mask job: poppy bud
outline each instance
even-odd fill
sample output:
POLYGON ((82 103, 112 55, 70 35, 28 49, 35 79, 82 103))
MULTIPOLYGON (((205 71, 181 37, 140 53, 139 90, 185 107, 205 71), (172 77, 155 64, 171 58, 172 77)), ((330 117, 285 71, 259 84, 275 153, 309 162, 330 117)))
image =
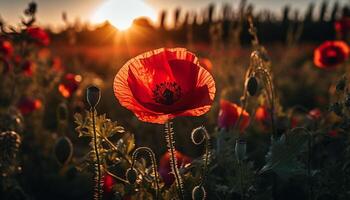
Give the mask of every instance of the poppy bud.
POLYGON ((206 199, 206 192, 203 186, 195 186, 192 191, 192 200, 202 200, 206 199))
POLYGON ((69 162, 72 156, 73 152, 73 147, 72 143, 69 138, 64 136, 64 137, 59 138, 55 145, 54 150, 54 154, 56 159, 59 164, 63 165, 69 162))
POLYGON ((236 142, 235 149, 235 153, 236 157, 239 162, 243 160, 245 158, 246 154, 246 141, 242 139, 237 139, 236 142))
POLYGON ((101 96, 100 89, 98 87, 94 86, 91 86, 87 88, 87 100, 89 104, 92 108, 95 108, 98 103, 99 103, 101 96))
POLYGON ((250 96, 254 96, 257 92, 258 86, 258 82, 255 76, 252 76, 251 78, 250 76, 246 82, 246 86, 248 93, 250 96))
POLYGON ((21 143, 21 139, 19 134, 13 131, 6 131, 1 133, 0 134, 0 160, 1 166, 2 166, 12 165, 13 162, 16 157, 19 147, 21 143))
POLYGON ((126 177, 127 181, 131 184, 135 184, 137 177, 137 173, 136 169, 132 167, 133 168, 129 168, 126 172, 126 177))

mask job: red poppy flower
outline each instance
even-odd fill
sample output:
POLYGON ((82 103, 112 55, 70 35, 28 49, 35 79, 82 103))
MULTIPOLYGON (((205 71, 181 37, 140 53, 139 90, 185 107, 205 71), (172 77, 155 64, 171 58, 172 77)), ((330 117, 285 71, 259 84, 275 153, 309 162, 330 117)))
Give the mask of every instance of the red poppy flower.
POLYGON ((2 54, 6 57, 8 57, 12 55, 14 50, 12 45, 10 41, 4 40, 0 40, 0 54, 2 54))
POLYGON ((30 98, 28 97, 23 97, 25 98, 21 98, 19 102, 17 103, 17 107, 23 115, 25 115, 31 113, 36 110, 40 109, 42 107, 42 103, 41 100, 37 99, 30 98))
POLYGON ((335 130, 330 130, 330 132, 329 130, 327 134, 331 137, 337 137, 338 136, 338 132, 335 130))
POLYGON ((29 77, 32 76, 35 71, 35 63, 31 61, 28 60, 24 62, 21 67, 22 68, 22 72, 24 75, 29 77))
POLYGON ((224 128, 228 129, 236 125, 240 115, 242 114, 242 117, 239 126, 240 130, 243 131, 248 127, 249 123, 249 115, 247 112, 237 105, 228 101, 224 100, 220 100, 220 109, 218 119, 218 125, 220 128, 224 128))
POLYGON ((68 98, 78 89, 79 85, 82 80, 82 78, 80 75, 76 75, 71 73, 69 73, 65 75, 62 82, 59 84, 58 89, 62 96, 66 98, 68 98))
POLYGON ((339 20, 334 23, 335 27, 336 32, 341 34, 342 35, 347 35, 345 34, 349 33, 350 29, 350 17, 344 17, 339 20))
POLYGON ((317 120, 321 118, 322 114, 321 110, 319 108, 315 108, 315 109, 310 110, 308 114, 308 117, 313 120, 317 120))
POLYGON ((345 42, 341 41, 327 41, 323 43, 314 51, 314 63, 317 67, 322 68, 331 68, 343 62, 348 58, 349 54, 349 48, 347 44, 345 42))
POLYGON ((37 44, 45 46, 49 45, 50 41, 50 39, 48 35, 45 30, 39 27, 30 27, 26 29, 27 34, 34 40, 37 44))
POLYGON ((203 67, 208 71, 211 72, 213 65, 211 61, 209 60, 211 59, 205 58, 200 58, 199 60, 199 64, 203 67))
MULTIPOLYGON (((170 153, 168 152, 161 157, 159 167, 159 173, 161 176, 166 186, 171 186, 175 179, 174 175, 171 172, 170 157, 170 153)), ((175 151, 175 156, 177 160, 178 166, 176 167, 186 166, 184 165, 188 164, 192 162, 192 159, 189 157, 183 154, 178 151, 175 151)))
POLYGON ((107 174, 106 173, 103 179, 103 187, 104 193, 111 193, 113 188, 114 182, 115 182, 113 177, 111 175, 107 174))
POLYGON ((128 61, 119 71, 114 80, 114 92, 121 105, 132 111, 142 121, 162 124, 169 120, 178 116, 199 116, 207 112, 210 108, 215 96, 215 83, 209 72, 199 65, 197 57, 192 53, 183 48, 175 48, 171 49, 163 48, 144 53, 128 61))
POLYGON ((255 119, 260 122, 263 122, 264 123, 270 120, 270 112, 269 112, 267 107, 265 106, 259 106, 256 111, 255 115, 255 119))

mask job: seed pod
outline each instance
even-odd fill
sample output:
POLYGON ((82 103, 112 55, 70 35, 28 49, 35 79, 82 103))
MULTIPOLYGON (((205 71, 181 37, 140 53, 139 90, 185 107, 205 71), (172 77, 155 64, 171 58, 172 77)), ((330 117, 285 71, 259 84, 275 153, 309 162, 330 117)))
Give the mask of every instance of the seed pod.
POLYGON ((258 82, 255 76, 251 76, 251 78, 250 76, 246 82, 246 85, 247 91, 250 96, 254 96, 257 92, 258 88, 258 82))
POLYGON ((242 139, 238 139, 236 140, 235 151, 236 158, 239 162, 241 161, 245 158, 246 154, 246 141, 242 139))
POLYGON ((87 88, 87 100, 89 104, 92 108, 95 108, 98 103, 99 103, 101 96, 100 89, 98 87, 94 86, 91 86, 87 88))
POLYGON ((0 167, 4 167, 6 168, 11 166, 15 159, 21 143, 21 140, 20 135, 13 131, 6 131, 0 133, 0 167))
POLYGON ((133 168, 129 168, 126 172, 126 178, 130 184, 135 184, 137 177, 137 173, 136 169, 132 167, 133 168))
POLYGON ((192 200, 202 200, 206 199, 206 192, 203 186, 195 186, 192 191, 192 200))
POLYGON ((56 159, 59 164, 64 165, 68 163, 71 160, 73 152, 73 146, 71 141, 67 136, 66 138, 65 136, 58 139, 54 147, 54 154, 56 159))

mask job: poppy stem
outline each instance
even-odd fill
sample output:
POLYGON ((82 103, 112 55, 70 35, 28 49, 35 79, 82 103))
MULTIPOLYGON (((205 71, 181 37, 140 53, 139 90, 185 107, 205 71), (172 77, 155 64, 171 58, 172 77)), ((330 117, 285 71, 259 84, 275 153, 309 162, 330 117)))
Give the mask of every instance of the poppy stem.
POLYGON ((93 137, 94 147, 96 159, 95 167, 97 167, 97 181, 95 191, 95 198, 98 200, 102 199, 101 198, 101 174, 100 161, 98 149, 97 140, 96 128, 95 115, 95 109, 91 108, 90 112, 92 116, 93 133, 93 137))
POLYGON ((159 198, 159 190, 160 192, 159 180, 157 170, 157 165, 154 152, 149 148, 147 147, 138 147, 134 152, 132 156, 132 166, 133 168, 137 157, 139 154, 139 152, 144 151, 148 153, 148 154, 151 159, 151 163, 153 172, 155 177, 156 193, 156 198, 154 199, 158 200, 159 198))
POLYGON ((170 155, 170 163, 172 172, 174 175, 177 188, 179 197, 181 200, 185 200, 184 195, 183 183, 179 170, 177 166, 178 166, 177 160, 175 154, 176 149, 175 148, 174 143, 175 145, 174 137, 173 139, 174 133, 173 128, 172 126, 173 122, 169 121, 165 123, 165 131, 168 151, 170 155))

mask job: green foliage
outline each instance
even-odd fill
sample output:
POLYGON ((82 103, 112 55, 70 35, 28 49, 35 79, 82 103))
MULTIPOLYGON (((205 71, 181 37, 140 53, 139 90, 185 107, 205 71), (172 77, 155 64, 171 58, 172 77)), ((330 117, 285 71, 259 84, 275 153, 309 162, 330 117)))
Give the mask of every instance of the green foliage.
POLYGON ((281 136, 280 138, 276 139, 271 138, 271 144, 268 152, 266 156, 266 163, 260 171, 259 173, 263 174, 264 173, 271 170, 277 174, 281 177, 287 178, 294 175, 299 174, 305 174, 305 168, 303 164, 298 161, 297 157, 300 152, 304 149, 307 141, 308 136, 304 133, 296 133, 289 131, 281 136))

